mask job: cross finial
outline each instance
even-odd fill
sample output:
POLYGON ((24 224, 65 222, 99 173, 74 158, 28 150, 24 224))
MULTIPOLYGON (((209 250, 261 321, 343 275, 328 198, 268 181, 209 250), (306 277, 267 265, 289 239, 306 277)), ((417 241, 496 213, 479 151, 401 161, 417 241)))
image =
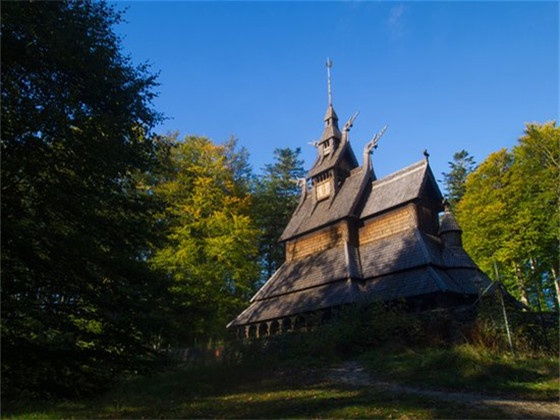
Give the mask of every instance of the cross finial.
POLYGON ((330 68, 331 70, 333 64, 332 60, 329 59, 331 58, 327 58, 326 65, 327 69, 328 83, 328 103, 330 107, 332 105, 332 101, 331 82, 331 77, 330 68))

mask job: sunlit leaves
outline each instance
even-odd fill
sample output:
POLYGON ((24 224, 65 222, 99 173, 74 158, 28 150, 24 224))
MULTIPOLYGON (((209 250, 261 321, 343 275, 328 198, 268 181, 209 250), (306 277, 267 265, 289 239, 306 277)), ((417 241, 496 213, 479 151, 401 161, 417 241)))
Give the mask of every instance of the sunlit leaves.
POLYGON ((558 260, 560 216, 560 170, 558 165, 560 152, 560 129, 553 123, 540 124, 528 124, 524 135, 510 153, 505 149, 492 154, 467 178, 465 194, 456 209, 458 219, 464 231, 464 245, 484 271, 494 277, 499 276, 520 299, 536 308, 557 307, 555 279, 557 274, 558 260))
POLYGON ((171 145, 168 166, 154 190, 155 194, 165 202, 166 208, 159 217, 164 221, 167 241, 155 254, 152 261, 155 267, 166 272, 172 280, 172 290, 175 296, 175 304, 187 310, 183 317, 179 317, 176 322, 182 323, 183 339, 188 340, 214 337, 223 333, 226 324, 243 307, 254 291, 253 286, 258 276, 257 251, 257 231, 250 216, 251 196, 248 189, 243 150, 238 152, 231 141, 224 145, 216 145, 207 138, 190 136, 179 142, 174 136, 168 140, 171 145))

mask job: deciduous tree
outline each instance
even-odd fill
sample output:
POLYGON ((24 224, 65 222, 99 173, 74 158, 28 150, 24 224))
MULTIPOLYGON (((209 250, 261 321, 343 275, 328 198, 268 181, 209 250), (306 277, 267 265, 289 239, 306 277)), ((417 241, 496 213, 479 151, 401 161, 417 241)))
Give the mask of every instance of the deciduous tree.
POLYGON ((524 135, 510 153, 505 149, 492 154, 467 178, 465 194, 456 209, 458 220, 464 231, 464 241, 465 247, 482 269, 492 276, 500 278, 519 299, 537 309, 558 308, 558 261, 560 214, 560 193, 558 181, 560 177, 560 129, 553 123, 541 124, 528 124, 524 135))
POLYGON ((2 3, 1 41, 2 45, 1 65, 2 229, 1 256, 2 270, 2 397, 24 390, 74 393, 104 385, 121 372, 140 368, 139 363, 149 357, 148 340, 159 300, 160 281, 148 268, 144 257, 154 236, 150 228, 154 207, 152 198, 136 187, 135 174, 150 171, 155 163, 156 145, 147 134, 160 117, 151 107, 156 81, 145 66, 136 66, 120 52, 120 41, 111 28, 121 21, 121 14, 104 2, 91 1, 19 2, 2 3))
POLYGON ((242 309, 252 295, 258 275, 257 248, 257 231, 250 215, 251 197, 247 184, 248 179, 246 152, 237 150, 231 141, 224 145, 217 145, 207 138, 190 136, 180 141, 175 136, 167 139, 171 147, 168 161, 167 170, 154 189, 154 193, 166 203, 166 208, 158 217, 165 225, 166 242, 155 254, 151 260, 154 266, 167 273, 172 284, 175 312, 174 321, 181 344, 191 344, 196 341, 222 337, 227 323, 242 309))

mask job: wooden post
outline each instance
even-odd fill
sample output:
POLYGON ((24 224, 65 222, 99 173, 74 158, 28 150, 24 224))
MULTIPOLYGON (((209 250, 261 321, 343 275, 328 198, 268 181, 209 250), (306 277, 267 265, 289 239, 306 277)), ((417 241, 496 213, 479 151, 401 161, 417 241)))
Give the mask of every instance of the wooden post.
POLYGON ((508 319, 502 292, 503 290, 503 286, 501 283, 498 269, 495 259, 494 262, 494 267, 496 272, 496 276, 499 286, 498 291, 504 319, 506 330, 509 345, 512 355, 515 354, 512 340, 509 325, 508 319))

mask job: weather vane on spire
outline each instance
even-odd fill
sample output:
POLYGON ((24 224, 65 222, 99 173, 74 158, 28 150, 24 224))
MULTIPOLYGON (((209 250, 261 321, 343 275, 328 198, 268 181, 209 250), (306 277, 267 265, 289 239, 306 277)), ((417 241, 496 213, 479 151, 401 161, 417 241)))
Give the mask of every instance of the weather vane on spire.
POLYGON ((327 69, 328 81, 328 102, 329 106, 332 105, 332 101, 331 82, 331 75, 330 70, 333 64, 332 60, 329 59, 331 58, 327 58, 326 65, 327 69))

